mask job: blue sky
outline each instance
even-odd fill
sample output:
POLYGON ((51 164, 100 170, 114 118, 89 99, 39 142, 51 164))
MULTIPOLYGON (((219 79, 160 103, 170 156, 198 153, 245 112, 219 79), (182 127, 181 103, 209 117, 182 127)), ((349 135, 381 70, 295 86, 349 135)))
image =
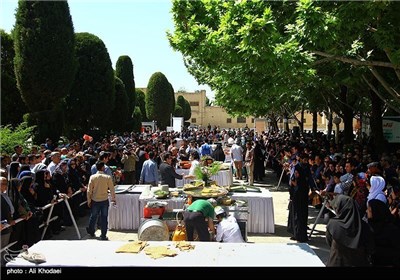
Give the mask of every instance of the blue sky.
MULTIPOLYGON (((166 36, 166 30, 173 31, 173 24, 171 10, 172 4, 170 0, 69 0, 69 5, 75 32, 89 32, 99 37, 105 43, 114 67, 119 56, 128 55, 132 60, 134 65, 135 87, 146 87, 152 74, 156 72, 162 72, 173 86, 175 90, 184 89, 191 92, 205 88, 208 98, 215 99, 209 87, 205 85, 198 85, 197 81, 188 73, 184 65, 182 55, 171 48, 166 36)), ((17 7, 17 0, 1 0, 0 5, 0 27, 9 33, 15 23, 15 11, 17 7)))

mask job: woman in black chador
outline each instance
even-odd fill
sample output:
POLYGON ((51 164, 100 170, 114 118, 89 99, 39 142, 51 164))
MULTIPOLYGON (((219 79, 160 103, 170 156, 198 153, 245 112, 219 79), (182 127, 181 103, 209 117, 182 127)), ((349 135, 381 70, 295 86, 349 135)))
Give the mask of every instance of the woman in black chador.
POLYGON ((337 195, 332 201, 332 205, 336 213, 337 217, 332 218, 328 223, 326 229, 326 238, 327 242, 330 247, 330 255, 326 266, 368 266, 369 262, 368 257, 371 239, 371 238, 367 224, 362 220, 355 201, 351 197, 344 195, 337 195))
POLYGON ((300 242, 304 242, 308 241, 307 234, 308 205, 308 197, 309 187, 307 179, 306 171, 303 165, 298 163, 293 167, 294 171, 290 178, 290 190, 289 188, 290 195, 289 212, 287 230, 289 233, 293 234, 292 240, 296 240, 300 242))

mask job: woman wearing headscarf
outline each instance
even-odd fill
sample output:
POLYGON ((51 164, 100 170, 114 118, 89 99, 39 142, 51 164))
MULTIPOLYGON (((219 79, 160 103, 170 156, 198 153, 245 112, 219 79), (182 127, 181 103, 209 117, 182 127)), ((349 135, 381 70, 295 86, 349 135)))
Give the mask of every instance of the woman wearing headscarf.
POLYGON ((37 196, 36 191, 33 186, 34 178, 28 175, 27 177, 24 173, 28 174, 28 172, 31 174, 30 171, 24 171, 21 174, 22 177, 20 179, 21 186, 20 193, 23 197, 27 203, 29 208, 33 212, 32 217, 25 222, 25 237, 26 243, 29 247, 34 244, 40 240, 40 235, 39 226, 41 222, 42 216, 42 211, 36 211, 36 200, 37 196))
POLYGON ((68 168, 67 174, 68 178, 68 181, 72 189, 73 194, 74 193, 81 189, 82 193, 79 193, 71 197, 69 201, 75 218, 77 218, 80 216, 84 216, 83 208, 81 212, 80 209, 80 203, 84 201, 84 199, 83 194, 86 198, 86 192, 85 194, 86 189, 81 180, 77 167, 77 160, 74 158, 70 159, 69 159, 67 164, 68 168))
POLYGON ((9 168, 8 177, 8 181, 9 181, 14 178, 17 178, 20 168, 20 163, 16 161, 14 161, 10 163, 9 168))
POLYGON ((371 176, 370 181, 370 185, 369 194, 367 197, 367 204, 370 200, 375 199, 377 199, 385 203, 387 203, 387 199, 385 194, 383 191, 383 190, 385 187, 385 181, 382 176, 376 175, 378 176, 371 176))
MULTIPOLYGON (((49 171, 45 169, 41 169, 35 173, 35 182, 34 187, 37 193, 37 198, 36 202, 38 207, 43 207, 51 203, 55 202, 57 196, 56 191, 51 184, 51 176, 49 171)), ((57 234, 60 232, 61 228, 60 219, 58 218, 51 222, 50 226, 52 233, 57 234)), ((61 217, 62 213, 62 206, 59 204, 55 204, 52 213, 52 217, 56 216, 61 217)), ((51 208, 46 208, 43 212, 44 219, 47 219, 49 212, 51 208)), ((50 238, 50 234, 46 236, 50 238)))
MULTIPOLYGON (((59 194, 63 194, 69 196, 67 197, 71 197, 72 193, 72 189, 70 185, 69 185, 67 173, 67 167, 68 161, 66 160, 62 160, 56 167, 53 174, 52 175, 52 185, 56 187, 56 190, 59 194)), ((62 203, 62 207, 63 211, 62 220, 61 224, 65 225, 63 226, 68 226, 72 225, 72 221, 65 203, 62 203)))
MULTIPOLYGON (((19 180, 12 185, 13 190, 10 197, 12 201, 15 210, 13 218, 15 220, 19 218, 25 219, 25 221, 15 224, 12 232, 10 238, 10 243, 15 241, 19 241, 11 247, 11 250, 21 250, 22 245, 26 245, 30 246, 36 243, 29 239, 29 244, 27 238, 30 233, 30 227, 32 229, 31 220, 33 213, 28 203, 21 193, 22 186, 22 182, 19 180)), ((27 184, 27 182, 24 183, 27 184)))
POLYGON ((222 144, 221 143, 217 143, 216 146, 215 150, 212 153, 212 158, 213 158, 217 161, 225 162, 225 154, 222 148, 222 144))
POLYGON ((368 219, 368 224, 373 234, 374 248, 371 258, 372 264, 374 266, 391 266, 400 267, 400 244, 399 240, 400 234, 400 229, 393 222, 393 218, 387 205, 383 202, 377 199, 371 199, 368 203, 367 213, 368 219))
POLYGON ((332 202, 332 204, 337 216, 329 220, 326 229, 326 237, 327 243, 330 247, 330 253, 327 266, 369 266, 368 255, 368 251, 370 239, 369 230, 367 225, 361 218, 355 201, 351 197, 344 195, 337 195, 332 202))
POLYGON ((305 167, 300 163, 295 164, 293 168, 293 172, 290 177, 290 187, 289 191, 290 195, 289 210, 288 220, 287 231, 294 235, 289 239, 296 240, 300 242, 308 242, 307 231, 308 207, 308 198, 309 186, 307 182, 307 178, 305 167))

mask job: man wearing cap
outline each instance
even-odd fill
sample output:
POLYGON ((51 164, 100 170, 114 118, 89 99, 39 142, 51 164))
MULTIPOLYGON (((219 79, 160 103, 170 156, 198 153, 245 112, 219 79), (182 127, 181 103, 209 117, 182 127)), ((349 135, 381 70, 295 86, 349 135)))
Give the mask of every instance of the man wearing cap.
POLYGON ((218 221, 216 229, 216 238, 215 238, 217 242, 232 243, 243 243, 245 242, 243 238, 238 224, 236 218, 231 215, 227 216, 225 210, 220 206, 216 206, 214 209, 216 217, 218 221))
POLYGON ((209 229, 215 237, 215 230, 213 221, 214 217, 214 208, 217 204, 216 200, 212 198, 207 200, 203 199, 199 199, 193 202, 187 209, 184 213, 184 221, 186 228, 188 241, 194 241, 194 231, 195 229, 198 235, 199 241, 210 241, 209 229))

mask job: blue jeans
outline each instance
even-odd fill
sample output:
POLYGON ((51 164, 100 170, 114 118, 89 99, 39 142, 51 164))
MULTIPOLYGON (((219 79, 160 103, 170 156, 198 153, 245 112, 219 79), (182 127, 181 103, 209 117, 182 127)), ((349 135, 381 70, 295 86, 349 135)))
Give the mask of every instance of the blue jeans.
POLYGON ((95 228, 98 215, 100 214, 101 226, 101 238, 105 238, 107 233, 108 225, 108 217, 109 201, 108 199, 103 201, 97 202, 92 200, 91 210, 91 214, 89 220, 89 232, 95 232, 95 228))

